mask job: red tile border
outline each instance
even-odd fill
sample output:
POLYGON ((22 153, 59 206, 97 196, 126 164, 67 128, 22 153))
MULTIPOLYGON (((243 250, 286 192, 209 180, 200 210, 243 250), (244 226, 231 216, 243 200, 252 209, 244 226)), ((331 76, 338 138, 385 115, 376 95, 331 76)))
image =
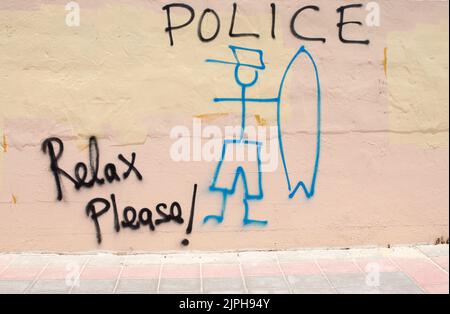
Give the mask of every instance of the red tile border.
POLYGON ((50 280, 66 279, 69 276, 76 276, 80 274, 75 273, 78 271, 75 269, 66 269, 66 267, 60 266, 53 266, 51 267, 47 267, 42 273, 39 277, 39 279, 50 280))
POLYGON ((246 276, 278 276, 282 275, 279 267, 278 264, 274 263, 245 263, 243 264, 242 265, 243 275, 246 276))
POLYGON ((373 260, 365 259, 360 259, 362 260, 357 260, 355 261, 358 266, 362 269, 362 271, 367 273, 376 271, 378 267, 380 272, 398 272, 399 270, 397 266, 388 259, 371 259, 373 260))
POLYGON ((422 287, 425 291, 426 292, 430 294, 449 294, 449 285, 447 284, 439 284, 441 285, 436 285, 424 286, 422 287))
POLYGON ((160 269, 160 265, 130 265, 125 267, 124 267, 122 272, 121 275, 121 279, 150 279, 159 278, 160 269))
POLYGON ((434 257, 432 258, 434 262, 438 264, 439 266, 448 271, 449 271, 449 257, 447 256, 443 256, 439 257, 434 257))
POLYGON ((404 272, 422 286, 427 286, 443 284, 448 284, 449 280, 449 274, 439 268, 427 260, 423 259, 395 259, 395 261, 404 272))
POLYGON ((202 276, 205 278, 222 278, 237 277, 241 277, 241 273, 240 269, 239 264, 203 264, 202 267, 202 276))
POLYGON ((318 263, 324 272, 328 274, 352 273, 361 273, 361 271, 357 265, 356 264, 356 263, 351 260, 330 260, 320 259, 322 260, 317 260, 318 263))
POLYGON ((321 274, 321 270, 320 269, 315 262, 310 262, 304 261, 306 262, 298 262, 280 263, 280 265, 285 275, 314 275, 321 274))
POLYGON ((163 265, 161 276, 163 278, 200 278, 200 265, 198 264, 165 264, 167 265, 163 265))
POLYGON ((82 273, 81 274, 80 278, 83 279, 103 280, 110 279, 116 279, 118 276, 120 272, 121 267, 119 266, 86 266, 82 273))
POLYGON ((5 267, 9 265, 9 263, 13 260, 13 256, 5 255, 0 255, 0 270, 5 267))
POLYGON ((25 267, 15 266, 13 267, 9 267, 4 271, 0 274, 0 280, 31 280, 35 278, 42 270, 44 266, 38 267, 25 267))

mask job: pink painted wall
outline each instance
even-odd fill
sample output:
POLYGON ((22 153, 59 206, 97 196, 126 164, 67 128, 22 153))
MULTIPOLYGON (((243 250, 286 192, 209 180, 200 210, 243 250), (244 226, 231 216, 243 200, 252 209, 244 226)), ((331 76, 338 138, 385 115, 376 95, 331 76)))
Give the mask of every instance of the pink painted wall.
MULTIPOLYGON (((448 184, 448 1, 354 1, 362 7, 347 9, 345 21, 359 20, 363 25, 345 25, 344 38, 355 40, 370 40, 369 44, 345 44, 338 37, 339 8, 343 1, 238 1, 235 32, 258 33, 260 38, 228 36, 232 14, 232 1, 187 1, 195 10, 196 16, 191 24, 174 32, 174 46, 169 45, 166 12, 161 8, 170 1, 107 0, 95 1, 79 0, 79 26, 76 6, 66 7, 67 1, 8 1, 0 2, 0 251, 151 251, 273 249, 426 243, 433 243, 440 237, 448 238, 449 189, 448 184), (224 135, 212 143, 208 132, 241 125, 241 105, 237 103, 214 103, 214 97, 240 97, 241 91, 234 79, 234 65, 206 63, 206 58, 235 62, 229 44, 264 51, 265 70, 259 72, 259 81, 246 93, 249 98, 276 98, 284 71, 302 44, 315 60, 321 85, 321 134, 316 183, 312 181, 317 153, 317 86, 314 68, 306 54, 301 54, 288 73, 282 94, 280 120, 285 158, 292 187, 290 192, 286 179, 277 134, 269 130, 278 124, 276 103, 247 103, 246 126, 267 131, 260 141, 271 154, 274 167, 259 173, 256 161, 228 163, 220 171, 221 187, 231 188, 237 167, 244 166, 248 185, 239 182, 234 193, 228 193, 223 223, 203 222, 206 216, 219 214, 224 193, 209 190, 220 160, 224 135), (77 190, 68 178, 61 176, 63 199, 58 201, 57 185, 51 169, 48 146, 44 154, 42 144, 47 139, 55 136, 64 142, 64 151, 58 161, 58 166, 74 177, 74 167, 79 161, 89 165, 88 141, 93 135, 98 139, 100 178, 107 163, 115 163, 120 181, 77 190), (166 214, 174 201, 180 203, 182 222, 172 221, 156 225, 154 230, 144 223, 136 231, 122 226, 124 207, 150 208, 153 223, 162 216, 155 210, 159 203, 167 204, 166 214), (215 40, 204 44, 198 38, 197 29, 201 14, 205 8, 214 9, 220 17, 221 29, 215 40), (267 225, 243 225, 245 188, 257 192, 259 175, 264 195, 260 200, 248 200, 250 219, 267 221, 267 225), (321 11, 305 10, 298 18, 294 28, 304 36, 326 38, 326 43, 295 38, 290 29, 290 20, 298 9, 308 4, 318 6, 321 11), (103 208, 98 198, 104 199, 111 207, 98 219, 101 236, 100 244, 91 212, 86 213, 87 204, 97 198, 96 212, 103 208), (122 177, 128 166, 116 157, 121 154, 130 161, 132 153, 136 153, 135 166, 142 176, 141 181, 133 170, 127 180, 122 177), (182 140, 189 144, 189 161, 176 161, 171 153, 182 140), (305 182, 311 199, 301 190, 291 199, 289 195, 299 179, 305 182), (271 2, 276 4, 275 40, 271 35, 271 2), (181 129, 187 132, 181 140, 170 135, 181 129), (213 151, 219 160, 209 160, 204 154, 213 151), (193 207, 192 233, 186 233, 193 207), (116 220, 111 195, 115 197, 118 216, 116 220), (197 187, 194 208, 192 202, 195 183, 197 187)), ((173 26, 186 22, 188 12, 179 8, 171 10, 173 26)), ((215 33, 215 21, 210 14, 204 21, 202 31, 206 37, 215 33)), ((249 81, 254 73, 248 70, 239 74, 249 81)))

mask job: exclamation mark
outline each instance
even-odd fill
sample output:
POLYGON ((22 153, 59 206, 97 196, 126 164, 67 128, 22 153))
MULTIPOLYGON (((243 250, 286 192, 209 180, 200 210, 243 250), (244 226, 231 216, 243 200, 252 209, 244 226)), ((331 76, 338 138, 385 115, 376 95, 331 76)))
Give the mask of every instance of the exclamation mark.
MULTIPOLYGON (((195 205, 197 189, 197 184, 195 184, 194 187, 193 196, 191 206, 190 216, 188 224, 186 231, 187 236, 188 235, 192 233, 193 221, 194 217, 195 205)), ((186 238, 182 240, 181 244, 184 246, 188 246, 189 244, 189 240, 186 238)))

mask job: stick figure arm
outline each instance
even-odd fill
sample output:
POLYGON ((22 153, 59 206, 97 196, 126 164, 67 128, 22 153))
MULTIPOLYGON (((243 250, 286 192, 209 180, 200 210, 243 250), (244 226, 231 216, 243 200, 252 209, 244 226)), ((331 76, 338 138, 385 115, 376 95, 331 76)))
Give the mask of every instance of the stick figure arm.
MULTIPOLYGON (((274 98, 246 98, 245 101, 247 103, 276 103, 280 100, 279 99, 278 97, 274 98)), ((238 102, 241 104, 243 101, 243 99, 241 98, 215 98, 212 100, 216 103, 223 102, 238 102)))

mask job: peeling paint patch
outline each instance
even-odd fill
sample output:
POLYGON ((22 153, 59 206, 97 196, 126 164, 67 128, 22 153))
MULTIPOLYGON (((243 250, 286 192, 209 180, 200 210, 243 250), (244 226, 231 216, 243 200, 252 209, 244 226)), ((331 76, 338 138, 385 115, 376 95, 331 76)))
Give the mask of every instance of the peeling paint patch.
POLYGON ((12 204, 17 204, 17 198, 13 193, 12 196, 12 204))
POLYGON ((204 121, 212 121, 218 119, 222 117, 225 117, 229 115, 228 113, 213 113, 211 114, 204 114, 196 115, 195 118, 198 118, 203 120, 204 121))
POLYGON ((412 32, 391 32, 388 37, 389 57, 387 61, 388 72, 387 81, 389 93, 389 119, 390 129, 399 131, 412 130, 420 130, 409 137, 391 133, 390 139, 392 143, 413 144, 428 148, 448 147, 448 134, 443 133, 434 135, 423 134, 423 131, 433 129, 448 130, 449 122, 448 93, 444 93, 443 90, 448 90, 448 55, 449 51, 448 44, 448 20, 435 24, 418 24, 412 32))
POLYGON ((7 139, 5 134, 3 134, 2 141, 2 146, 1 144, 3 151, 4 152, 6 153, 8 148, 8 146, 7 139))
POLYGON ((266 126, 267 124, 267 120, 261 117, 261 115, 255 115, 255 117, 256 121, 259 126, 266 126))

